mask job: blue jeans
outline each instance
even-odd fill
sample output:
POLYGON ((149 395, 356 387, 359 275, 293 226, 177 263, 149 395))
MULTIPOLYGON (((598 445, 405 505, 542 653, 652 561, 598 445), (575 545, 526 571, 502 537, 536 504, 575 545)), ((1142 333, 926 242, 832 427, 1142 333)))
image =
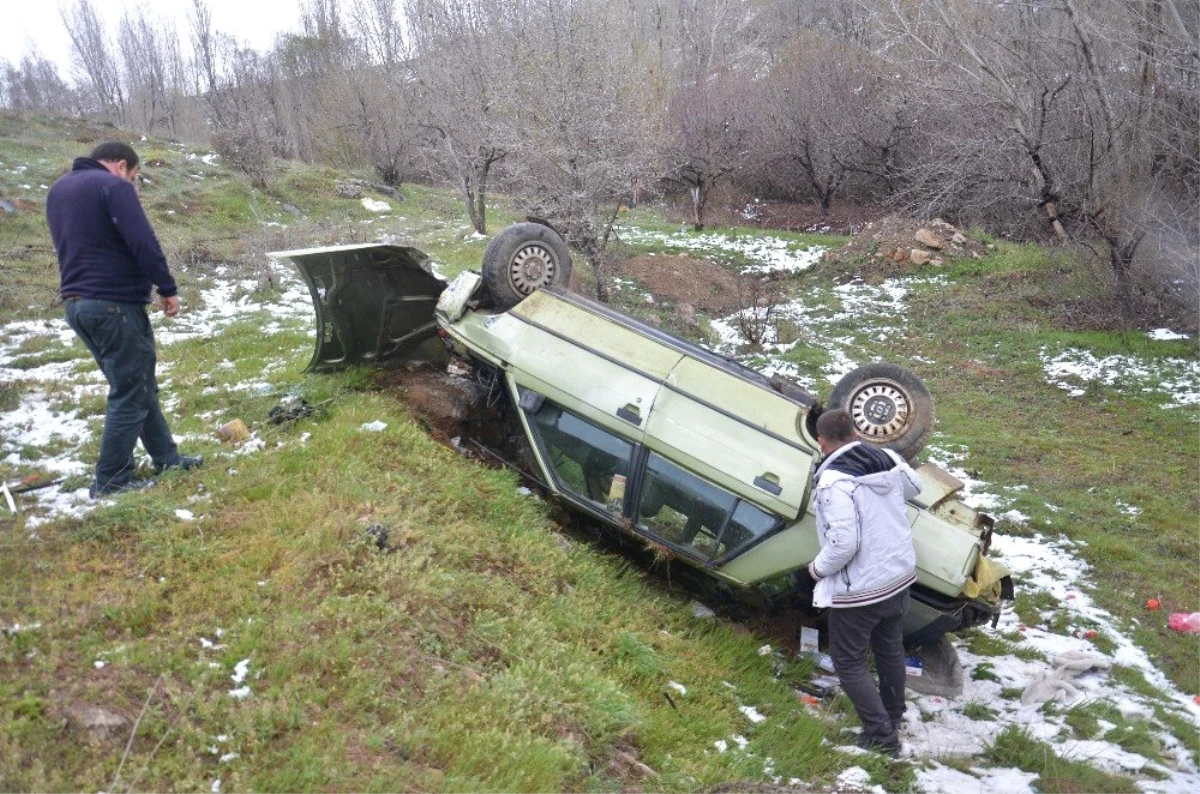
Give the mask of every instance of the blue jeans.
POLYGON ((66 301, 66 321, 89 349, 109 384, 104 428, 94 486, 101 491, 118 489, 132 479, 136 465, 133 454, 138 438, 156 466, 167 466, 178 463, 180 455, 158 401, 158 387, 155 373, 156 353, 153 335, 145 305, 83 298, 66 301))
POLYGON ((863 734, 879 744, 893 746, 899 742, 892 724, 901 722, 906 708, 905 697, 906 667, 903 643, 903 624, 910 600, 909 589, 904 590, 882 601, 868 606, 830 609, 828 618, 829 640, 829 653, 843 690, 852 702, 862 724, 863 734), (873 681, 867 665, 868 651, 874 656, 879 685, 873 681))

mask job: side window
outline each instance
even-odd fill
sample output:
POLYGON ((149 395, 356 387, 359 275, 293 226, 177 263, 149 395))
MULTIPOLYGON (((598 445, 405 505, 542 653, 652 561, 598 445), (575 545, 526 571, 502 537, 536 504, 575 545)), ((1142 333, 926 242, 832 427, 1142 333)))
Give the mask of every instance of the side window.
POLYGON ((689 549, 704 559, 715 559, 772 530, 780 522, 776 517, 738 499, 732 494, 678 467, 655 454, 650 454, 637 515, 637 525, 641 530, 678 546, 689 549))
POLYGON ((625 490, 633 448, 632 444, 547 401, 532 416, 532 423, 548 454, 548 459, 561 486, 575 495, 607 511, 620 514, 623 509, 625 490))

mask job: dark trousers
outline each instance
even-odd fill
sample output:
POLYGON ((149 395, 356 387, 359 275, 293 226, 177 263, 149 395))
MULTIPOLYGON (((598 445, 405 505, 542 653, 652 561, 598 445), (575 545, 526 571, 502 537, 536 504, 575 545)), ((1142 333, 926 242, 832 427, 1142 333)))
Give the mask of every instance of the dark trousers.
POLYGON ((903 645, 903 621, 909 605, 910 593, 906 590, 883 601, 868 606, 830 609, 828 620, 829 636, 829 653, 842 687, 854 706, 862 724, 864 736, 880 744, 893 745, 899 743, 893 724, 900 724, 905 710, 905 683, 906 669, 903 645), (879 682, 878 688, 869 671, 867 661, 868 651, 873 654, 879 682))
POLYGON ((167 466, 179 462, 179 452, 159 405, 154 338, 145 306, 97 299, 74 299, 66 302, 66 320, 89 349, 109 384, 106 406, 106 415, 94 486, 102 490, 118 488, 131 480, 136 467, 133 452, 139 438, 156 466, 167 466))

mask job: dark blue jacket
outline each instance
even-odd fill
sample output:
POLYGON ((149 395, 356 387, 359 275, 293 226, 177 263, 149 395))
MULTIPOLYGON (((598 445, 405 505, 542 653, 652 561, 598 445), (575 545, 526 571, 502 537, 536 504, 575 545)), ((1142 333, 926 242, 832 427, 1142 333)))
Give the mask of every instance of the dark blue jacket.
POLYGON ((157 238, 145 214, 133 184, 111 173, 98 160, 82 157, 75 159, 72 170, 54 183, 47 196, 46 209, 50 233, 58 255, 61 279, 60 292, 63 297, 82 297, 143 304, 151 301, 151 287, 156 285, 159 296, 168 297, 176 295, 177 287, 157 238))

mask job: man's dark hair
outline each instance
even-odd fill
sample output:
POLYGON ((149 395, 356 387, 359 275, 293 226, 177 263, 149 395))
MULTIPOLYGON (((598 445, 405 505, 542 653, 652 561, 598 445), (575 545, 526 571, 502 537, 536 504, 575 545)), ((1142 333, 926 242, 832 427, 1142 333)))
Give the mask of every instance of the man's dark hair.
POLYGON ((132 147, 124 142, 114 141, 108 141, 100 144, 93 149, 89 156, 93 159, 100 161, 114 162, 125 161, 129 170, 137 167, 139 163, 138 156, 132 147))
POLYGON ((818 418, 816 422, 816 433, 818 437, 828 442, 838 444, 846 443, 854 440, 855 436, 854 427, 849 413, 844 409, 825 410, 818 418))

